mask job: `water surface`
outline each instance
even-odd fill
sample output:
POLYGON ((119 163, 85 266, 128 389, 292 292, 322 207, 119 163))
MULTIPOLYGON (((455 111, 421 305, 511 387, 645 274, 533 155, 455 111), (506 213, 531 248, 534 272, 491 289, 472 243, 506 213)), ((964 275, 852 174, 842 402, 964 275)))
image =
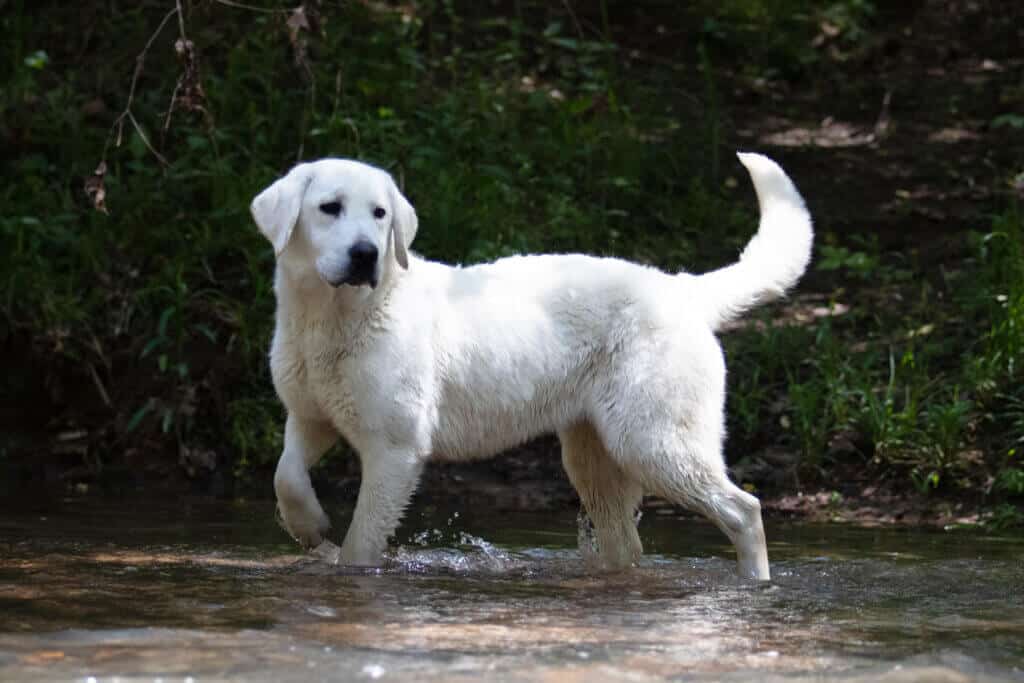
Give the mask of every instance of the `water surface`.
POLYGON ((1024 538, 965 531, 869 529, 768 522, 773 583, 749 585, 736 580, 731 549, 716 530, 700 521, 650 514, 640 524, 648 555, 638 569, 610 576, 587 573, 578 552, 575 514, 487 514, 480 510, 412 511, 384 570, 356 572, 301 553, 275 524, 272 503, 66 500, 7 501, 0 513, 0 680, 238 680, 739 681, 976 681, 1024 680, 1024 538))

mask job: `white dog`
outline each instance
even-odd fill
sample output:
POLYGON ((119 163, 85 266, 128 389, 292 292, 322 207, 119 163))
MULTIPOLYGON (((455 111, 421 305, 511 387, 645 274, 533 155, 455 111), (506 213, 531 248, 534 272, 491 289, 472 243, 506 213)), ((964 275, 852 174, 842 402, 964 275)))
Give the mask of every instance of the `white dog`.
POLYGON ((352 160, 331 159, 298 165, 255 198, 250 211, 275 250, 277 313, 270 360, 275 389, 288 410, 283 451, 273 481, 286 530, 307 547, 322 543, 329 524, 311 485, 307 470, 342 436, 360 453, 362 482, 354 515, 340 552, 342 563, 378 565, 428 459, 458 460, 490 456, 542 433, 559 434, 563 464, 593 524, 601 563, 610 570, 631 566, 643 552, 633 517, 644 493, 655 494, 708 516, 733 542, 741 576, 767 581, 769 569, 759 501, 730 482, 723 459, 725 366, 715 331, 754 305, 782 295, 803 274, 810 257, 812 230, 809 214, 792 182, 774 162, 756 154, 739 155, 752 177, 761 207, 760 228, 736 264, 704 275, 672 274, 616 259, 569 255, 514 257, 463 269, 421 259, 409 251, 418 227, 417 215, 386 172, 352 160))

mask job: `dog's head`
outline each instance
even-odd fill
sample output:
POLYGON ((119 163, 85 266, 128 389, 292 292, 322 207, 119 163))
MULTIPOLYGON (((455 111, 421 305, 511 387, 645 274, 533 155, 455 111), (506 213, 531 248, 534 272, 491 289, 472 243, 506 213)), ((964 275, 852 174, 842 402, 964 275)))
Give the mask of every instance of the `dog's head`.
POLYGON ((408 250, 415 236, 418 224, 414 209, 398 189, 391 176, 381 169, 355 161, 340 159, 325 159, 315 162, 300 164, 255 197, 250 208, 258 227, 273 245, 279 263, 299 276, 313 267, 321 279, 333 287, 368 285, 375 289, 391 262, 389 255, 403 268, 408 268, 408 250))

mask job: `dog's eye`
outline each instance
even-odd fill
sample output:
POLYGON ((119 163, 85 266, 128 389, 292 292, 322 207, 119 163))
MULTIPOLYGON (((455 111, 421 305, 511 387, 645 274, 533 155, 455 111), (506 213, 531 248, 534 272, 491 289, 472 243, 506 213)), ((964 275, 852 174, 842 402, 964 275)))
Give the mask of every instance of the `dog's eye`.
POLYGON ((322 203, 319 207, 320 210, 325 213, 333 216, 337 216, 340 214, 342 207, 341 203, 337 201, 322 203))
POLYGON ((380 207, 374 208, 373 214, 375 218, 380 219, 384 218, 386 214, 386 210, 380 207))

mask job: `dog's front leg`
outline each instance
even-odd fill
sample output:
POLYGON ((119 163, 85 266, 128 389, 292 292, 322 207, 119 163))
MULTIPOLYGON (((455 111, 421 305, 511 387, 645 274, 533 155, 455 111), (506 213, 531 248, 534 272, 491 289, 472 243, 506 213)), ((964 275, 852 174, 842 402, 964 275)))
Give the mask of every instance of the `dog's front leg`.
POLYGON ((362 481, 352 521, 341 549, 340 561, 344 564, 364 566, 377 566, 381 564, 388 538, 395 530, 418 482, 424 464, 412 449, 396 450, 392 448, 367 449, 360 453, 362 469, 362 481))
POLYGON ((329 423, 303 419, 290 412, 287 418, 283 451, 278 463, 274 479, 275 491, 282 523, 286 530, 305 547, 309 548, 320 544, 329 526, 329 521, 318 501, 307 472, 339 438, 337 433, 329 423))

